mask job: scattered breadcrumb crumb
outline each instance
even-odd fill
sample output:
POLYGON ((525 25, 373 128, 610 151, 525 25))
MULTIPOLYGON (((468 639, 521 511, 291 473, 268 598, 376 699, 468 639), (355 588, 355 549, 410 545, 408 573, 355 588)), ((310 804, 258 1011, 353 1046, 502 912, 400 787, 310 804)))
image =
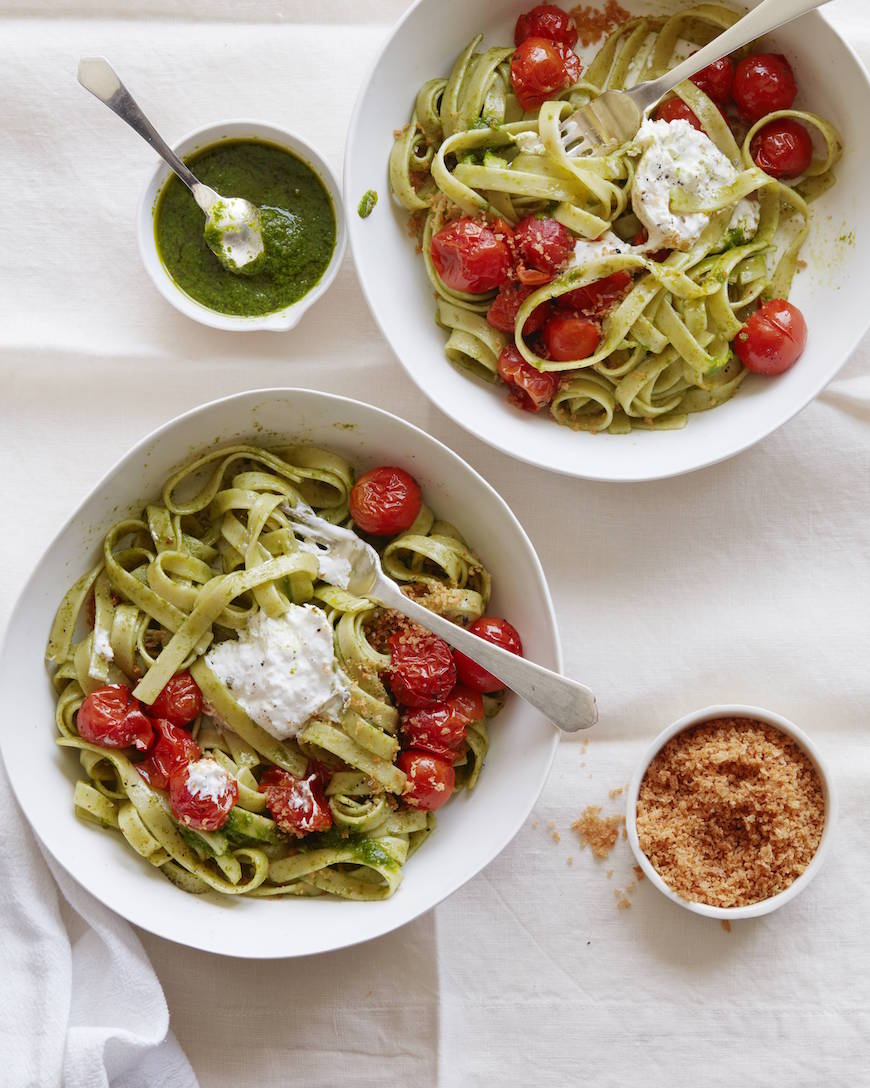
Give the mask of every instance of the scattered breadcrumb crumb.
POLYGON ((624 828, 624 819, 623 815, 601 816, 601 806, 589 805, 571 826, 577 833, 583 845, 589 847, 596 858, 603 859, 609 855, 618 838, 620 828, 624 828))
POLYGON ((578 5, 570 10, 570 14, 574 17, 577 27, 581 45, 585 47, 591 45, 610 32, 630 17, 630 13, 615 0, 607 0, 601 9, 590 5, 578 5))
POLYGON ((818 773, 805 752, 787 735, 765 723, 747 718, 718 718, 679 733, 667 743, 651 762, 640 788, 637 806, 637 827, 640 846, 667 884, 684 899, 722 907, 743 906, 766 899, 784 890, 806 869, 819 845, 825 822, 825 801, 818 773))
POLYGON ((621 795, 623 792, 624 787, 617 787, 609 791, 609 795, 610 799, 614 799, 621 795))
POLYGON ((632 867, 638 882, 642 881, 645 877, 643 870, 639 865, 636 864, 632 867))
POLYGON ((554 830, 556 826, 556 824, 554 820, 549 820, 547 823, 547 828, 550 830, 554 830))
POLYGON ((581 768, 585 768, 586 764, 585 761, 581 761, 580 766, 581 768))
POLYGON ((621 910, 626 910, 631 907, 631 903, 629 899, 624 897, 617 902, 617 908, 621 910))
POLYGON ((536 819, 532 821, 532 825, 531 825, 533 829, 537 829, 539 825, 539 821, 536 819))
POLYGON ((556 830, 552 830, 552 838, 555 843, 560 843, 561 839, 560 833, 556 830))
POLYGON ((569 855, 566 860, 567 865, 573 865, 574 859, 572 855, 569 855))
POLYGON ((727 919, 722 919, 720 924, 725 931, 729 933, 732 931, 731 921, 727 919))
POLYGON ((613 875, 614 871, 613 869, 608 869, 606 872, 606 878, 611 879, 613 875))

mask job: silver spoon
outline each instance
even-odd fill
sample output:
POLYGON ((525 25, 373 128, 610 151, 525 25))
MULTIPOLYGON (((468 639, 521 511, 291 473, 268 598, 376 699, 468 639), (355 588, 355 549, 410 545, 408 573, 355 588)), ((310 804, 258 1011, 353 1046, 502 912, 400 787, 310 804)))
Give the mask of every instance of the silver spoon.
POLYGON ((281 506, 282 511, 292 521, 295 534, 322 546, 330 556, 347 560, 350 565, 350 576, 346 589, 354 596, 367 597, 404 614, 421 626, 433 632, 487 670, 538 710, 563 732, 572 733, 593 725, 599 720, 594 696, 588 687, 492 644, 413 601, 404 594, 398 584, 383 573, 378 552, 350 530, 334 525, 315 515, 311 509, 301 504, 295 507, 281 506))
POLYGON ((205 240, 226 269, 237 274, 253 274, 262 263, 264 248, 259 211, 251 202, 239 197, 224 197, 200 181, 159 135, 105 57, 90 57, 80 60, 77 74, 79 83, 129 125, 152 146, 187 187, 206 216, 205 240))

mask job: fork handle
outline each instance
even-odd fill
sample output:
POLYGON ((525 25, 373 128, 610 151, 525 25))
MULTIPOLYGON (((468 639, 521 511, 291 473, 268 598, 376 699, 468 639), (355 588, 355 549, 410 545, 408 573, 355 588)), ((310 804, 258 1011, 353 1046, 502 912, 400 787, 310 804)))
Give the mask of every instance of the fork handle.
POLYGON ((644 85, 644 109, 653 104, 679 84, 711 63, 804 14, 820 7, 830 0, 763 0, 757 6, 706 45, 659 78, 644 85))
POLYGON ((387 606, 401 612, 420 625, 436 634, 490 672, 539 711, 563 732, 572 733, 596 724, 598 716, 595 698, 588 687, 489 643, 405 596, 394 582, 380 576, 370 596, 387 606))

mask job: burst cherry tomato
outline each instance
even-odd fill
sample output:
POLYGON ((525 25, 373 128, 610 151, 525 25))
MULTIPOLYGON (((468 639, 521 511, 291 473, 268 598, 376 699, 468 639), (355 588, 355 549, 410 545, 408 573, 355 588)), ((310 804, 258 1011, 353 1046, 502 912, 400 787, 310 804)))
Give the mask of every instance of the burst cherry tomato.
POLYGON ((332 815, 324 792, 326 776, 322 767, 310 763, 303 778, 298 778, 283 769, 272 767, 264 775, 259 785, 259 791, 265 794, 267 808, 280 828, 289 834, 300 837, 312 832, 328 830, 332 825, 332 815))
POLYGON ((407 775, 407 781, 403 795, 404 800, 411 806, 427 811, 434 811, 442 807, 451 797, 455 782, 455 774, 452 762, 427 752, 413 749, 401 752, 397 760, 397 766, 407 775))
POLYGON ((574 46, 579 38, 575 21, 572 15, 555 5, 542 4, 519 16, 515 29, 515 45, 519 46, 522 42, 531 37, 538 37, 570 47, 574 46))
POLYGON ((811 164, 813 153, 812 139, 806 128, 796 120, 789 118, 780 118, 765 125, 753 138, 750 147, 751 156, 757 166, 775 178, 794 178, 803 173, 811 164))
POLYGON ((148 749, 153 742, 153 731, 151 723, 142 711, 140 702, 134 698, 130 689, 122 685, 108 685, 93 692, 85 698, 77 714, 76 725, 79 735, 85 740, 101 747, 114 748, 134 747, 142 752, 148 749))
POLYGON ((693 83, 697 86, 714 101, 721 104, 727 103, 731 96, 734 79, 734 67, 730 58, 726 56, 707 66, 690 78, 693 83))
POLYGON ((514 345, 510 344, 503 348, 498 359, 498 372, 503 381, 510 387, 509 400, 517 406, 529 412, 537 412, 551 402, 559 386, 559 379, 557 373, 540 371, 525 360, 514 345))
POLYGON ((539 217, 531 215, 523 219, 514 229, 514 240, 518 254, 528 267, 553 275, 574 252, 576 241, 571 231, 555 219, 547 217, 539 217))
POLYGON ((495 289, 508 281, 511 263, 510 249, 501 231, 497 231, 482 222, 466 216, 449 223, 434 235, 431 242, 431 257, 437 273, 446 286, 452 290, 473 293, 484 293, 495 289))
POLYGON ((156 743, 150 751, 147 759, 136 765, 138 772, 153 788, 164 790, 168 788, 170 778, 175 771, 201 758, 201 749, 187 731, 166 719, 153 719, 152 724, 157 736, 156 743))
POLYGON ((485 715, 481 694, 458 685, 446 701, 427 708, 419 708, 403 715, 401 725, 402 738, 407 747, 424 750, 452 761, 457 757, 459 749, 465 739, 467 724, 479 720, 485 715))
POLYGON ((601 279, 566 293, 557 299, 557 306, 590 317, 602 317, 608 313, 623 299, 630 289, 634 279, 630 271, 623 269, 601 279))
POLYGON ((807 337, 807 326, 801 311, 788 301, 778 299, 765 302, 749 319, 737 335, 733 343, 734 350, 747 369, 766 376, 778 375, 791 368, 803 353, 807 337))
MULTIPOLYGON (((491 643, 519 656, 523 654, 522 642, 516 629, 505 619, 491 616, 484 616, 470 625, 469 630, 476 635, 491 643)), ((501 689, 505 686, 498 678, 460 652, 455 650, 456 666, 460 681, 466 687, 482 693, 490 693, 501 689)))
MULTIPOLYGON (((649 240, 649 235, 646 227, 641 227, 633 237, 632 242, 633 246, 641 246, 646 244, 649 240)), ((662 262, 669 256, 670 252, 666 247, 655 251, 649 252, 645 254, 650 260, 657 262, 662 262)))
POLYGON ((571 86, 579 80, 582 69, 580 59, 572 49, 541 37, 528 37, 515 50, 511 61, 510 76, 513 89, 523 110, 533 110, 565 88, 571 86))
POLYGON ((746 57, 739 62, 736 69, 732 93, 742 119, 746 124, 753 124, 766 114, 776 111, 790 109, 798 91, 793 71, 786 57, 780 54, 760 53, 746 57))
POLYGON ((389 641, 391 661, 387 677, 389 685, 397 701, 401 706, 414 708, 431 706, 444 700, 456 684, 456 670, 450 648, 444 640, 420 628, 410 626, 391 637, 389 641))
POLYGON ((678 97, 673 97, 660 104, 654 114, 654 119, 669 122, 680 120, 688 121, 696 130, 703 131, 703 126, 695 114, 685 102, 678 97))
POLYGON ((179 822, 192 829, 210 831, 218 830, 223 826, 238 797, 238 785, 234 778, 212 758, 202 758, 177 769, 172 774, 169 781, 170 806, 174 815, 179 822))
POLYGON ((189 672, 183 672, 172 677, 147 710, 151 717, 165 719, 177 726, 189 725, 201 712, 203 703, 202 694, 196 682, 189 672))
POLYGON ((350 514, 357 526, 365 532, 380 536, 391 535, 405 531, 412 525, 420 510, 422 499, 420 488, 414 478, 399 467, 384 466, 370 470, 357 480, 350 494, 349 503, 350 514))
POLYGON ((593 355, 600 341, 600 331, 597 324, 587 318, 562 314, 558 314, 548 320, 542 331, 543 338, 549 358, 555 361, 566 361, 581 360, 593 355))
MULTIPOLYGON (((489 324, 500 331, 510 334, 514 333, 516 317, 520 307, 527 297, 537 289, 533 286, 516 286, 509 284, 501 288, 487 311, 486 319, 489 324)), ((539 330, 546 321, 551 311, 550 303, 543 303, 535 308, 527 319, 523 328, 523 335, 529 337, 539 330)))

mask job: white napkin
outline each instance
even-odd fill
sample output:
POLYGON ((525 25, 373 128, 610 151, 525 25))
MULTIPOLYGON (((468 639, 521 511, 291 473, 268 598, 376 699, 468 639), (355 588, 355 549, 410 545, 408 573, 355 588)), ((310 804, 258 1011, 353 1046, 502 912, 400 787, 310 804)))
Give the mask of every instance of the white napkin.
POLYGON ((0 1084, 22 1088, 195 1088, 198 1081, 169 1027, 169 1013, 162 989, 143 949, 131 927, 84 890, 40 850, 13 797, 5 769, 0 762, 0 857, 3 861, 3 878, 0 882, 0 990, 4 998, 5 1014, 0 1021, 0 1084))

